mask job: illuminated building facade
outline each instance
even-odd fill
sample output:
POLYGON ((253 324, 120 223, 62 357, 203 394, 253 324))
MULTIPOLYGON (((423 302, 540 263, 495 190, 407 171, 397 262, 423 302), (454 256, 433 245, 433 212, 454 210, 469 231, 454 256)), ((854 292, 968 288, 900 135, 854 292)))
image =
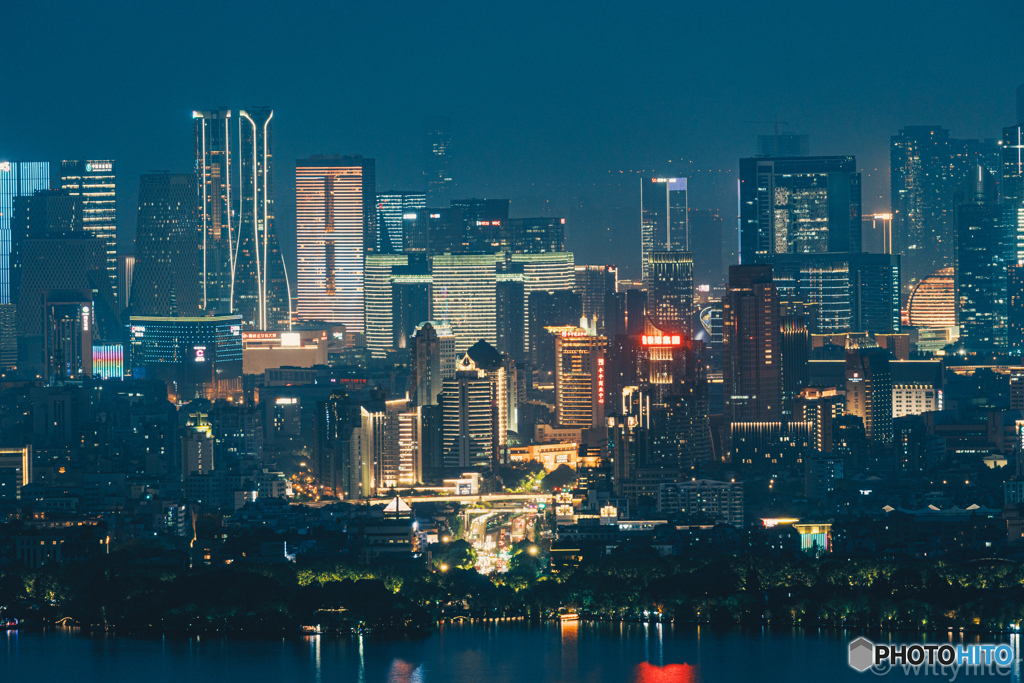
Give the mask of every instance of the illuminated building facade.
POLYGON ((1002 154, 1002 171, 1001 196, 1003 203, 1009 250, 1011 260, 1018 263, 1024 263, 1024 121, 1017 125, 1004 128, 1001 150, 1002 154))
POLYGON ((161 379, 167 383, 169 391, 178 403, 186 403, 196 398, 240 398, 243 361, 242 316, 235 315, 198 317, 130 316, 130 359, 128 364, 135 379, 161 379))
POLYGON ((582 327, 548 328, 555 337, 555 413, 557 425, 564 428, 596 428, 605 424, 605 383, 607 339, 601 336, 590 335, 582 327))
POLYGON ((93 316, 92 292, 85 290, 79 292, 49 291, 44 294, 44 318, 43 341, 46 364, 46 378, 52 383, 93 377, 92 334, 95 323, 93 316))
POLYGON ((956 295, 961 344, 970 351, 989 351, 1005 348, 1007 338, 1007 277, 1006 241, 1004 237, 1003 210, 999 203, 994 177, 979 165, 975 173, 966 183, 956 203, 955 225, 956 229, 955 273, 956 295))
POLYGON ((905 287, 912 288, 925 277, 953 265, 955 254, 955 197, 962 184, 980 162, 988 168, 999 168, 1001 153, 995 141, 962 140, 950 138, 948 130, 937 126, 907 126, 892 137, 890 143, 892 223, 893 240, 898 254, 902 254, 905 287))
POLYGON ((531 338, 530 323, 530 295, 534 292, 549 292, 573 290, 575 282, 574 254, 569 252, 542 254, 512 254, 509 258, 509 270, 522 273, 524 306, 523 310, 523 337, 524 343, 531 338))
POLYGON ((496 346, 496 263, 501 256, 490 255, 447 254, 432 257, 432 318, 450 325, 456 339, 456 353, 461 354, 480 339, 496 346))
POLYGON ((850 339, 848 343, 846 354, 846 413, 860 417, 863 421, 866 437, 873 444, 890 444, 893 438, 893 384, 888 352, 876 346, 857 346, 857 340, 850 339))
POLYGON ((289 329, 291 309, 291 289, 274 228, 273 165, 273 109, 253 108, 248 110, 193 111, 195 171, 198 177, 197 197, 200 214, 201 267, 199 271, 203 309, 209 311, 242 314, 245 328, 264 330, 289 329))
POLYGON ((1024 354, 1024 261, 1016 264, 1011 264, 1008 268, 1007 278, 1008 286, 1008 348, 1011 353, 1018 356, 1024 354))
POLYGON ((364 412, 362 424, 362 444, 365 450, 363 460, 372 465, 372 488, 376 495, 384 495, 394 488, 408 488, 422 483, 421 438, 421 409, 410 405, 409 400, 402 399, 385 402, 382 410, 364 412))
POLYGON ((729 482, 704 479, 696 479, 678 483, 663 483, 658 486, 657 508, 660 513, 668 515, 682 515, 695 521, 703 521, 728 524, 742 529, 744 522, 744 499, 742 482, 729 482))
POLYGON ((535 254, 565 252, 565 218, 539 217, 537 218, 520 218, 508 220, 507 238, 504 242, 507 250, 521 254, 535 254))
POLYGON ((14 197, 31 196, 35 191, 49 189, 51 180, 49 162, 22 162, 0 161, 0 304, 18 303, 11 290, 10 258, 12 249, 12 219, 14 212, 14 197))
POLYGON ((908 301, 908 319, 911 326, 923 328, 936 328, 953 327, 957 325, 954 269, 950 267, 938 271, 920 281, 914 289, 908 301))
POLYGON ((346 332, 363 334, 365 330, 364 267, 365 254, 375 252, 376 226, 374 160, 356 156, 315 156, 296 162, 296 216, 298 273, 297 280, 298 318, 302 320, 320 320, 345 324, 346 332))
POLYGON ((693 297, 693 260, 691 252, 677 251, 653 251, 648 254, 648 301, 647 306, 648 316, 657 328, 665 333, 678 334, 687 340, 692 339, 693 297))
POLYGON ((614 303, 613 298, 616 293, 618 281, 618 269, 613 265, 576 265, 574 290, 579 294, 582 306, 582 316, 593 322, 599 333, 605 333, 610 311, 614 311, 614 303))
POLYGON ((123 308, 127 300, 119 290, 117 274, 117 252, 116 175, 115 162, 111 160, 94 160, 70 161, 64 160, 61 164, 60 187, 73 196, 81 197, 82 209, 82 227, 86 232, 99 239, 105 244, 106 248, 108 274, 119 310, 123 308))
POLYGON ((0 447, 0 501, 15 501, 20 500, 22 487, 32 483, 32 446, 25 446, 20 448, 0 447))
POLYGON ((202 281, 196 274, 201 272, 202 247, 197 198, 197 177, 193 174, 158 173, 140 175, 139 206, 136 234, 136 258, 137 267, 133 268, 131 294, 132 314, 152 316, 199 316, 203 310, 202 281))
POLYGON ((460 241, 453 246, 452 252, 469 253, 492 253, 502 251, 512 251, 509 241, 509 215, 510 199, 483 199, 471 198, 451 201, 451 207, 461 212, 462 232, 460 241))
POLYGON ((119 314, 127 307, 131 300, 131 290, 136 258, 136 254, 119 254, 117 258, 117 291, 119 292, 118 309, 119 314))
POLYGON ((642 278, 644 283, 649 283, 650 269, 649 263, 651 254, 656 251, 690 250, 689 233, 687 187, 687 178, 643 178, 641 182, 641 254, 642 278))
POLYGON ((492 398, 492 385, 485 372, 477 367, 469 355, 464 355, 457 367, 454 378, 443 381, 443 420, 441 466, 446 468, 489 467, 496 454, 496 412, 492 398))
POLYGON ((861 177, 857 170, 854 156, 831 156, 827 157, 747 158, 740 160, 740 262, 747 265, 765 261, 773 254, 835 252, 859 252, 861 248, 861 177))
POLYGON ((113 345, 93 345, 92 350, 92 367, 93 373, 103 379, 121 379, 124 375, 124 347, 120 344, 113 345))
POLYGON ((454 378, 456 365, 455 346, 455 337, 445 325, 427 321, 417 329, 413 338, 409 385, 409 393, 416 406, 432 406, 437 405, 439 395, 442 391, 444 380, 454 378))
POLYGON ((729 287, 723 302, 723 372, 725 411, 727 423, 748 422, 774 422, 781 417, 781 376, 782 366, 778 296, 772 277, 772 267, 763 265, 730 266, 729 287))
POLYGON ((393 270, 408 265, 408 257, 404 255, 378 254, 370 254, 365 257, 364 268, 365 334, 368 348, 374 358, 384 358, 388 349, 394 348, 393 303, 393 270))
POLYGON ((377 243, 374 248, 378 254, 401 254, 404 250, 405 239, 403 233, 403 223, 407 214, 411 220, 417 211, 426 209, 426 195, 422 193, 393 191, 377 194, 377 243))

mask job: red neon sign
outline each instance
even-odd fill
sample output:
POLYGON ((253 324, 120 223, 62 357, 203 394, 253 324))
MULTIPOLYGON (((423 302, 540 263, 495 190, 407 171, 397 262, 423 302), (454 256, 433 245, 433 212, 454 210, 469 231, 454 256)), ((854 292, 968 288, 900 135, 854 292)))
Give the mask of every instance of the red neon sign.
POLYGON ((682 342, 680 335, 642 335, 642 345, 647 346, 680 346, 682 342))

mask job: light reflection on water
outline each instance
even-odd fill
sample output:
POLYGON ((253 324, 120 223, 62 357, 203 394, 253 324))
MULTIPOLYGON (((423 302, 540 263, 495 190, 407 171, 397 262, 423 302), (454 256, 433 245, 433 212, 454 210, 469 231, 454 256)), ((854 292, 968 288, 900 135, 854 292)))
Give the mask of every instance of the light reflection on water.
MULTIPOLYGON (((424 683, 547 683, 717 683, 723 681, 756 681, 796 683, 858 681, 876 678, 856 673, 846 665, 847 642, 862 634, 829 629, 714 628, 685 625, 569 622, 540 624, 478 623, 444 625, 428 638, 387 640, 366 636, 315 635, 280 641, 231 641, 209 638, 184 640, 86 637, 69 630, 43 634, 8 632, 0 660, 0 681, 74 680, 89 683, 136 680, 143 671, 148 683, 221 683, 269 681, 424 683)), ((933 633, 931 642, 1009 642, 1019 655, 1020 635, 982 636, 933 633)), ((913 642, 921 640, 921 634, 863 634, 877 642, 913 642)), ((1021 682, 1019 659, 1002 681, 1021 682)), ((911 677, 895 669, 884 677, 890 681, 911 677)))

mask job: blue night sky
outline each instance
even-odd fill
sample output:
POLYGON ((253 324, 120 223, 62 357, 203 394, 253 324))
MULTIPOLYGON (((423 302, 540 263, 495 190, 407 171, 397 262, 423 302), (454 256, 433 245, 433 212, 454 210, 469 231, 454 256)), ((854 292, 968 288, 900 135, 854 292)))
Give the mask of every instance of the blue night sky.
POLYGON ((864 176, 864 212, 888 210, 888 137, 907 124, 943 124, 956 137, 993 138, 1014 121, 1013 90, 1024 81, 1024 2, 692 2, 654 3, 568 2, 61 2, 6 0, 1 11, 5 62, 0 81, 0 159, 115 158, 119 164, 121 249, 130 251, 139 174, 151 170, 188 171, 192 166, 191 110, 266 105, 275 108, 275 185, 278 228, 286 253, 294 253, 294 159, 316 153, 357 153, 376 158, 378 190, 422 188, 422 117, 430 114, 451 116, 458 196, 511 197, 513 214, 566 216, 568 243, 580 263, 616 262, 632 276, 639 276, 639 172, 689 176, 690 205, 734 215, 737 159, 756 153, 756 134, 770 132, 775 116, 789 124, 784 130, 809 134, 812 154, 855 154, 864 176))

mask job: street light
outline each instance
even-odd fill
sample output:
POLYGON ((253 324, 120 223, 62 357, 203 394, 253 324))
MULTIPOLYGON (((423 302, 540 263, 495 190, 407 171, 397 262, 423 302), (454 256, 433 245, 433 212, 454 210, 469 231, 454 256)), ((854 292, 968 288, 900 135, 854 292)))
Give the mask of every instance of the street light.
POLYGON ((534 556, 538 553, 538 549, 535 545, 531 545, 528 550, 529 554, 534 556))
POLYGON ((448 569, 448 565, 446 564, 441 564, 439 568, 441 572, 446 572, 448 569))

